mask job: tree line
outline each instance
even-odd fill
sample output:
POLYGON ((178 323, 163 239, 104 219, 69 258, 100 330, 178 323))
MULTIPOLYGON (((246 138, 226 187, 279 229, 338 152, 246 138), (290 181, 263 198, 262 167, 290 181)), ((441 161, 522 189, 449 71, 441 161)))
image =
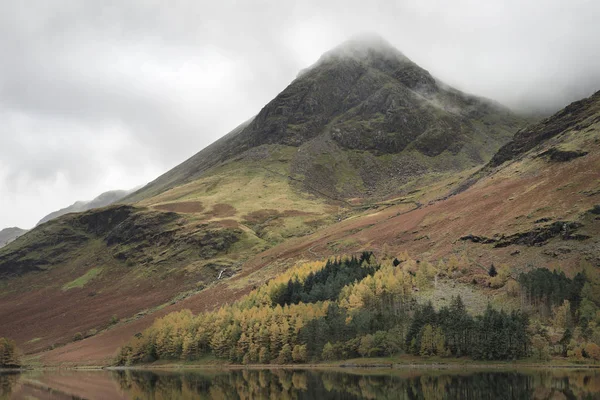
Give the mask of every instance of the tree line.
POLYGON ((195 360, 210 355, 237 363, 297 363, 368 356, 386 356, 403 353, 459 357, 466 356, 482 359, 513 359, 525 357, 529 352, 528 318, 519 312, 507 313, 488 308, 482 316, 472 317, 468 314, 460 297, 455 298, 450 306, 436 312, 431 303, 420 307, 413 296, 414 287, 432 280, 434 268, 428 263, 408 260, 378 264, 371 253, 364 253, 359 257, 331 260, 325 263, 309 263, 293 268, 254 291, 234 304, 224 306, 215 311, 194 315, 188 310, 172 313, 156 321, 150 328, 138 334, 119 350, 116 363, 126 365, 163 359, 195 360))
POLYGON ((524 358, 528 355, 530 340, 528 333, 529 319, 525 314, 515 311, 508 313, 493 309, 489 304, 483 315, 474 318, 468 314, 461 298, 458 296, 453 298, 449 307, 443 307, 437 312, 430 303, 417 309, 413 317, 406 336, 405 345, 409 353, 417 355, 462 356, 469 356, 475 359, 492 360, 507 360, 524 358))
POLYGON ((580 359, 586 358, 600 361, 600 275, 595 267, 585 260, 581 260, 580 271, 571 278, 567 277, 563 272, 551 271, 546 268, 537 268, 520 275, 519 278, 522 307, 538 317, 536 324, 532 328, 532 352, 535 357, 542 360, 549 359, 552 355, 580 359))
POLYGON ((327 300, 332 301, 336 299, 343 288, 352 282, 359 281, 368 276, 372 276, 377 270, 379 266, 375 264, 372 265, 368 263, 373 255, 371 252, 363 252, 359 259, 354 256, 349 259, 344 260, 340 259, 328 260, 323 268, 315 272, 310 272, 302 282, 297 276, 288 280, 287 285, 283 286, 281 290, 273 294, 273 303, 278 304, 282 306, 290 304, 307 303, 313 303, 327 300))

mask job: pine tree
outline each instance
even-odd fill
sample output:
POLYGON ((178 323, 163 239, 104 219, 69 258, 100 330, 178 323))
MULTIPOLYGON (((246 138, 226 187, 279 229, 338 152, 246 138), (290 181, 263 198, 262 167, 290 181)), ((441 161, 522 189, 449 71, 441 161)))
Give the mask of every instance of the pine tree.
POLYGON ((491 264, 491 266, 488 271, 488 275, 491 277, 494 277, 498 275, 498 273, 494 265, 495 264, 491 264))

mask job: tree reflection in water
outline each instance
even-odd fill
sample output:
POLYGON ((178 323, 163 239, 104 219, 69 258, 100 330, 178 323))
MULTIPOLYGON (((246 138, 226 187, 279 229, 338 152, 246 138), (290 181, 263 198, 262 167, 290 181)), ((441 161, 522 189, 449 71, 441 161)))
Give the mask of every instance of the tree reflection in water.
POLYGON ((600 372, 592 370, 572 371, 545 371, 515 372, 493 371, 460 373, 449 371, 416 370, 411 371, 393 370, 388 371, 372 370, 363 373, 308 370, 287 370, 283 369, 261 370, 245 369, 241 370, 219 371, 160 372, 128 370, 114 372, 114 376, 118 381, 122 389, 130 398, 175 399, 386 399, 434 400, 453 399, 600 399, 600 372))
POLYGON ((19 379, 19 372, 0 372, 0 400, 10 399, 13 392, 13 390, 17 383, 19 379))

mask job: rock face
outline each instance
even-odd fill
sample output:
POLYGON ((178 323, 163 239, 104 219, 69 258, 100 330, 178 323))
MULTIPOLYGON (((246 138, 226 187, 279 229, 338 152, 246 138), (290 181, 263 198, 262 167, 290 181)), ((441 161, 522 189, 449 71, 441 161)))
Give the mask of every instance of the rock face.
POLYGON ((128 198, 132 201, 139 201, 198 178, 216 165, 253 154, 260 148, 267 152, 271 146, 289 146, 298 148, 298 154, 292 162, 294 177, 306 182, 305 189, 316 186, 320 192, 340 198, 368 195, 388 194, 394 187, 425 173, 464 169, 485 162, 524 124, 522 119, 490 101, 465 94, 440 82, 382 39, 377 37, 360 37, 343 44, 325 54, 312 66, 302 71, 294 81, 251 120, 128 198))
POLYGON ((245 131, 245 139, 250 146, 272 143, 299 146, 318 136, 329 134, 337 144, 346 149, 373 151, 377 154, 399 153, 412 144, 417 151, 429 156, 435 156, 447 150, 455 154, 463 148, 476 129, 470 121, 495 112, 507 112, 489 103, 458 92, 437 83, 431 75, 381 39, 361 38, 346 43, 323 55, 315 65, 306 70, 287 88, 264 108, 245 131))
POLYGON ((0 230, 0 248, 3 247, 13 241, 20 236, 27 232, 27 230, 16 227, 10 227, 12 228, 7 228, 0 230))

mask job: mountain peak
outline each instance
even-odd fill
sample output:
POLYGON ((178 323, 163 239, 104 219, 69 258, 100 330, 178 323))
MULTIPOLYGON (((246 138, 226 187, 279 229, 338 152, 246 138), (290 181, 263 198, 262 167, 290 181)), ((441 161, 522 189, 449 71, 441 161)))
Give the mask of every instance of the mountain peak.
POLYGON ((371 61, 375 59, 381 59, 401 61, 410 61, 407 57, 379 35, 372 33, 364 33, 355 36, 344 42, 322 55, 318 62, 319 63, 332 60, 347 59, 353 59, 359 61, 371 61))
POLYGON ((482 100, 462 93, 447 86, 440 86, 430 73, 416 64, 378 35, 363 34, 352 38, 327 52, 314 64, 301 72, 293 82, 261 109, 253 120, 241 126, 135 194, 127 201, 137 201, 199 178, 215 165, 252 156, 272 146, 296 147, 300 149, 289 163, 291 172, 304 176, 307 182, 318 182, 319 192, 331 198, 360 195, 368 190, 388 194, 394 186, 389 183, 389 176, 396 176, 399 184, 408 177, 431 171, 436 164, 423 161, 420 155, 448 160, 448 168, 461 169, 488 160, 492 152, 507 142, 514 131, 510 124, 519 125, 518 118, 507 114, 502 121, 503 128, 499 133, 479 127, 482 121, 494 120, 501 111, 482 100), (321 173, 331 166, 323 164, 318 157, 322 154, 339 154, 347 163, 347 170, 354 170, 359 178, 357 185, 341 183, 344 178, 332 172, 321 173), (385 161, 374 158, 381 155, 397 156, 404 162, 415 154, 414 161, 409 162, 411 169, 401 173, 385 161), (367 161, 363 164, 354 158, 354 152, 364 152, 367 161), (376 170, 389 172, 372 173, 376 170))

